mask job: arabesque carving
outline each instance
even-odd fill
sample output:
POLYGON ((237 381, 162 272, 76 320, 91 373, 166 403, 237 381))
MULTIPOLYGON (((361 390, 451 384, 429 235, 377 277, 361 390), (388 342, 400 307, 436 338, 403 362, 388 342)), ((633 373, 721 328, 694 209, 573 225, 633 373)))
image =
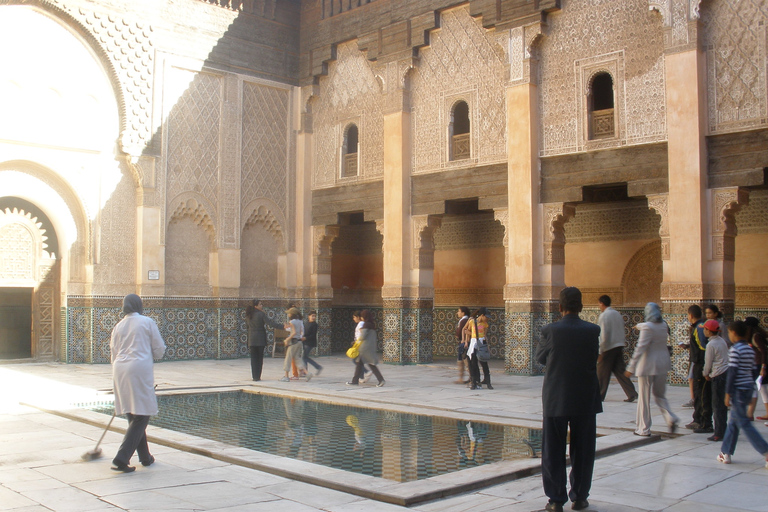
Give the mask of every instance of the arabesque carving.
POLYGON ((670 260, 670 243, 669 226, 668 203, 668 194, 659 194, 657 195, 651 195, 647 196, 648 203, 648 207, 653 210, 661 217, 660 221, 659 234, 661 241, 661 254, 662 260, 670 260))
POLYGON ((193 220, 195 224, 204 228, 212 243, 215 239, 216 232, 214 223, 207 211, 205 207, 194 199, 190 198, 183 202, 179 203, 169 216, 169 224, 178 218, 189 217, 193 220))
POLYGON ((280 254, 287 251, 285 240, 284 230, 285 220, 280 211, 274 209, 274 203, 266 199, 252 201, 243 211, 247 214, 241 228, 243 229, 250 224, 260 224, 274 237, 277 242, 280 254))
POLYGON ((538 43, 539 63, 539 75, 547 78, 539 83, 541 129, 540 156, 549 156, 579 151, 579 120, 586 114, 585 107, 579 107, 579 99, 584 91, 577 88, 582 83, 580 65, 594 64, 618 52, 623 52, 623 81, 614 76, 614 88, 623 92, 624 101, 617 106, 620 117, 617 122, 625 134, 599 147, 616 147, 666 140, 666 114, 663 31, 657 16, 649 12, 648 0, 608 0, 600 2, 585 0, 570 0, 557 15, 547 19, 547 36, 538 43), (608 10, 612 16, 603 16, 608 10))
POLYGON ((339 226, 312 226, 313 236, 314 255, 313 269, 315 274, 330 274, 331 268, 332 251, 331 249, 333 241, 339 236, 340 230, 339 226))

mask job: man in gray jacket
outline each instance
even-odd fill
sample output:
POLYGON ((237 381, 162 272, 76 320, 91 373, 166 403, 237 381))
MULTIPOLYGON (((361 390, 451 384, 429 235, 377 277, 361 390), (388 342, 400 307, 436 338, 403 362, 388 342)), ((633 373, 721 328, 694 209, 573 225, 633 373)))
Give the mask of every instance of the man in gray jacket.
POLYGON ((601 398, 604 402, 610 381, 611 373, 615 375, 627 397, 624 402, 634 402, 638 395, 633 383, 625 374, 626 365, 623 356, 623 351, 626 344, 623 316, 611 306, 611 298, 607 295, 603 295, 598 299, 601 312, 598 318, 598 324, 601 330, 600 337, 600 354, 597 365, 597 372, 600 385, 601 398))

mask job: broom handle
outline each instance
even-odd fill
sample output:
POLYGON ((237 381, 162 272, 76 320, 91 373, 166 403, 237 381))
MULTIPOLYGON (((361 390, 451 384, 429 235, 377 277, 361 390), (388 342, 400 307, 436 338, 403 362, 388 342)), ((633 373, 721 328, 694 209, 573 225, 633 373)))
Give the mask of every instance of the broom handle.
POLYGON ((101 436, 94 449, 95 450, 97 450, 105 436, 110 427, 113 420, 114 420, 116 413, 113 412, 113 414, 109 421, 107 426, 103 432, 101 436))

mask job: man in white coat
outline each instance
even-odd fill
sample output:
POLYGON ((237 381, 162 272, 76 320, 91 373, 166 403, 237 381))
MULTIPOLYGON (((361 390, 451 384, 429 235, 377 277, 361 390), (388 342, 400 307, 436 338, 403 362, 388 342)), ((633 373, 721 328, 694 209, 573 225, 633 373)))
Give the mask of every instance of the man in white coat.
POLYGON ((624 322, 622 315, 611 307, 611 298, 607 295, 603 295, 598 299, 601 313, 598 318, 598 324, 600 328, 600 353, 597 365, 597 370, 600 387, 601 399, 605 400, 612 372, 615 375, 627 397, 624 402, 634 402, 638 395, 632 382, 624 374, 626 368, 623 356, 623 351, 626 344, 624 322))
POLYGON ((126 415, 129 425, 117 454, 113 460, 113 470, 127 473, 136 470, 130 463, 130 458, 137 452, 142 466, 150 466, 155 460, 149 451, 145 432, 150 416, 158 414, 158 406, 154 390, 153 359, 162 359, 166 348, 155 321, 143 315, 143 306, 140 297, 134 294, 129 294, 124 298, 123 305, 124 318, 113 328, 110 344, 115 396, 115 415, 126 415))

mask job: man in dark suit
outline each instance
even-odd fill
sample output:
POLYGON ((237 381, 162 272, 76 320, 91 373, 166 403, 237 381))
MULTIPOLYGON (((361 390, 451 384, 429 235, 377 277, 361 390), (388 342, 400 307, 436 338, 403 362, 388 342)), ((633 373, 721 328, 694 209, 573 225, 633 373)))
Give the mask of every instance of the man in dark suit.
POLYGON ((559 321, 545 326, 541 333, 541 341, 536 354, 536 360, 547 367, 542 390, 543 414, 542 471, 544 490, 549 499, 546 510, 552 512, 561 512, 564 504, 570 496, 573 510, 581 510, 590 506, 587 500, 591 486, 596 446, 596 413, 603 412, 597 370, 600 328, 596 325, 582 320, 578 316, 582 309, 582 295, 579 289, 570 286, 561 291, 559 299, 559 308, 564 317, 559 321), (566 443, 569 426, 571 431, 569 455, 571 459, 570 492, 566 494, 566 443))

